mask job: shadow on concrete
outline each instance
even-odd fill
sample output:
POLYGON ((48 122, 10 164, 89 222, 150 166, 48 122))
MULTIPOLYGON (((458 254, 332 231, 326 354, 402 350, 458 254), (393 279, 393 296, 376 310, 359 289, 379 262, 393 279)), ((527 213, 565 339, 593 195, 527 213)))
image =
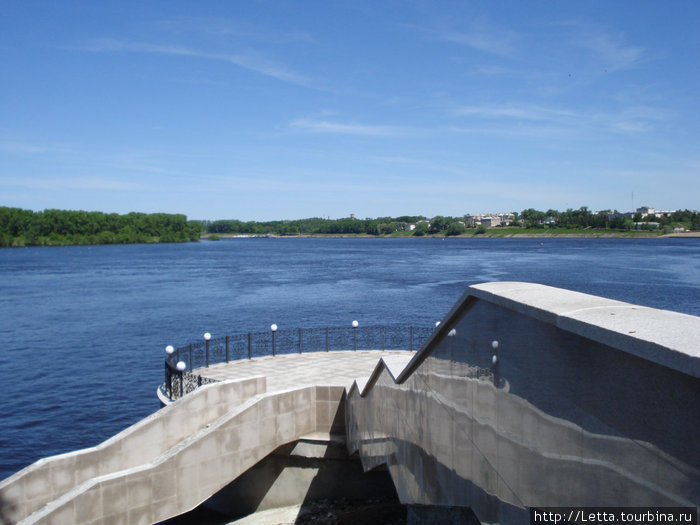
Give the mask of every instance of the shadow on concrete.
POLYGON ((348 456, 345 438, 345 413, 346 397, 344 393, 331 425, 331 430, 342 433, 337 447, 328 446, 322 458, 322 465, 310 485, 295 524, 301 525, 312 524, 357 525, 406 525, 407 507, 401 504, 389 472, 383 465, 365 473, 358 455, 348 456), (339 471, 343 473, 342 478, 338 476, 339 471))
POLYGON ((302 506, 294 525, 328 524, 339 525, 406 525, 408 508, 396 499, 386 498, 378 498, 363 500, 349 500, 344 497, 339 500, 322 500, 309 503, 302 506))
POLYGON ((294 461, 284 460, 289 454, 295 443, 289 443, 278 448, 258 463, 246 471, 194 509, 188 512, 158 523, 157 525, 224 525, 255 512, 260 506, 264 498, 271 490, 284 470, 295 467, 294 461))
POLYGON ((332 433, 315 435, 281 446, 193 510, 159 523, 162 525, 182 525, 187 524, 222 525, 260 511, 294 505, 302 505, 294 523, 343 524, 402 525, 406 523, 406 507, 400 503, 389 473, 383 466, 365 473, 358 455, 348 456, 345 435, 345 395, 330 425, 332 433))
POLYGON ((1 496, 0 497, 0 525, 13 525, 14 523, 11 517, 15 509, 15 504, 1 496))
POLYGON ((204 507, 200 506, 191 511, 183 514, 158 523, 157 525, 191 525, 195 524, 208 525, 222 525, 227 524, 231 521, 230 517, 204 507))

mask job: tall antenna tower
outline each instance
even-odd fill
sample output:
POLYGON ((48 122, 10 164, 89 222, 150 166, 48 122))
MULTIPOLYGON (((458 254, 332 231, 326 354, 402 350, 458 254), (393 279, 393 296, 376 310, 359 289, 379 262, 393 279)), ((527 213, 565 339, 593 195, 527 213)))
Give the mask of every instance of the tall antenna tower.
POLYGON ((631 197, 631 206, 632 204, 631 212, 635 212, 634 201, 634 193, 632 190, 631 197))

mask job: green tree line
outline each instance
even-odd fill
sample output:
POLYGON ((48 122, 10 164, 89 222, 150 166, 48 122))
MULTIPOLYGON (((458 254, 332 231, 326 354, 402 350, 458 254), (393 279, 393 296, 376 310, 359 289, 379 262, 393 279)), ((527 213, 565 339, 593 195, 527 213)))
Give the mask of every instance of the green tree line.
POLYGON ((549 225, 561 228, 583 228, 628 230, 633 228, 635 222, 648 223, 653 222, 658 223, 660 228, 669 228, 681 223, 689 229, 700 229, 700 214, 689 209, 676 211, 669 215, 648 215, 644 217, 638 213, 631 217, 626 216, 617 211, 605 210, 594 214, 585 206, 578 209, 568 209, 562 212, 552 209, 541 211, 529 208, 516 215, 517 222, 528 228, 544 228, 549 225))
POLYGON ((0 247, 23 246, 147 243, 158 242, 185 242, 198 240, 201 230, 201 224, 197 221, 188 221, 185 215, 160 213, 148 214, 135 212, 123 215, 98 212, 56 210, 52 209, 36 212, 18 208, 0 207, 0 247))
MULTIPOLYGON (((382 235, 401 234, 419 236, 432 234, 459 235, 469 231, 464 226, 463 217, 435 216, 428 221, 424 216, 408 216, 356 219, 352 218, 332 219, 314 218, 259 222, 234 220, 188 221, 184 214, 158 214, 130 213, 125 215, 80 211, 46 210, 37 212, 16 208, 0 207, 0 247, 75 244, 109 244, 196 241, 202 231, 212 234, 283 235, 341 235, 345 234, 382 235), (409 229, 412 223, 416 229, 409 229)), ((530 208, 514 214, 514 219, 510 225, 530 228, 599 229, 629 230, 634 227, 634 222, 657 222, 663 230, 681 224, 691 229, 700 229, 700 213, 688 210, 677 211, 670 215, 626 217, 616 211, 591 213, 586 206, 576 210, 568 209, 563 212, 552 209, 541 211, 530 208)), ((475 233, 485 233, 486 228, 482 226, 475 233)))
POLYGON ((320 234, 326 234, 330 235, 347 234, 385 235, 400 231, 407 231, 409 223, 415 223, 426 218, 419 216, 401 216, 396 218, 388 217, 357 219, 348 218, 338 219, 309 218, 305 219, 282 221, 268 221, 264 222, 231 220, 203 221, 203 227, 206 232, 213 234, 243 234, 262 235, 270 233, 280 235, 294 235, 303 234, 307 235, 320 234))
MULTIPOLYGON (((401 231, 414 236, 435 235, 458 235, 470 232, 485 233, 487 227, 481 226, 475 230, 470 230, 465 227, 463 217, 436 216, 428 220, 423 216, 401 216, 358 219, 350 218, 335 219, 311 218, 295 220, 265 221, 267 222, 231 220, 202 221, 202 230, 213 235, 225 234, 258 235, 272 234, 281 235, 338 235, 349 234, 372 235, 389 235, 401 231), (414 224, 415 228, 411 230, 409 224, 414 224)), ((700 229, 700 214, 689 210, 676 211, 669 216, 661 215, 657 216, 651 215, 643 218, 639 215, 628 217, 616 211, 608 210, 594 214, 586 207, 562 211, 551 209, 542 211, 530 208, 514 214, 514 218, 510 223, 500 225, 542 229, 546 228, 628 230, 635 227, 635 222, 658 222, 661 229, 668 229, 678 224, 682 224, 691 229, 700 229)))

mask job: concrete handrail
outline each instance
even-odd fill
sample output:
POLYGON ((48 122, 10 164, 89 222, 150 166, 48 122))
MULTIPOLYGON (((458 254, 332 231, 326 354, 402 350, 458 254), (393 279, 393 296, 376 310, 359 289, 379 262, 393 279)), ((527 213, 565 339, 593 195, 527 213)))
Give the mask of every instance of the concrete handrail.
MULTIPOLYGON (((317 403, 324 404, 323 395, 317 395, 318 387, 311 386, 302 388, 255 395, 196 432, 156 458, 141 465, 90 479, 62 496, 20 523, 27 525, 55 520, 76 525, 91 523, 97 516, 109 522, 157 522, 191 510, 280 446, 313 432, 327 430, 317 417, 317 403)), ((173 408, 177 413, 185 410, 181 403, 174 403, 173 408)), ((210 388, 219 388, 218 383, 210 388)))
POLYGON ((41 459, 15 474, 0 482, 0 498, 13 504, 16 519, 22 519, 90 479, 137 466, 149 461, 175 446, 194 432, 224 414, 232 403, 240 403, 267 390, 265 377, 255 377, 242 380, 221 382, 198 391, 158 411, 98 445, 93 447, 41 459))

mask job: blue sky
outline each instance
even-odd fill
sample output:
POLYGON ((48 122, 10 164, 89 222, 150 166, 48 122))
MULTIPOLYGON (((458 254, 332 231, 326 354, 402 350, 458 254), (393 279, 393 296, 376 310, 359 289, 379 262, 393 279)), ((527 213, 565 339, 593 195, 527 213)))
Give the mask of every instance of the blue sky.
POLYGON ((645 204, 659 209, 700 208, 700 1, 404 1, 345 1, 115 2, 3 0, 0 4, 0 205, 35 209, 77 209, 124 213, 131 211, 182 213, 196 219, 272 220, 318 216, 453 215, 476 212, 579 208, 628 210, 645 204))

